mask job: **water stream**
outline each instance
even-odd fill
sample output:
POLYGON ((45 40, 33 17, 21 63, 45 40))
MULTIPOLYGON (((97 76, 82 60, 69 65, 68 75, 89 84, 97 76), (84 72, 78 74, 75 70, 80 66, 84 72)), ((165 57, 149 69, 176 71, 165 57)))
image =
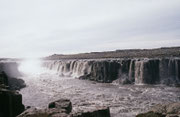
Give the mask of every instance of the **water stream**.
POLYGON ((39 74, 35 74, 24 77, 23 78, 28 86, 20 91, 23 96, 23 103, 27 106, 31 106, 41 108, 47 107, 48 103, 55 100, 62 98, 67 98, 71 100, 73 105, 73 111, 81 110, 86 109, 95 105, 102 106, 102 105, 109 106, 112 117, 132 117, 141 112, 145 112, 152 106, 156 104, 180 101, 180 89, 175 87, 162 86, 140 85, 118 85, 107 83, 98 83, 91 81, 85 80, 81 80, 69 77, 61 77, 56 74, 47 71, 39 74))

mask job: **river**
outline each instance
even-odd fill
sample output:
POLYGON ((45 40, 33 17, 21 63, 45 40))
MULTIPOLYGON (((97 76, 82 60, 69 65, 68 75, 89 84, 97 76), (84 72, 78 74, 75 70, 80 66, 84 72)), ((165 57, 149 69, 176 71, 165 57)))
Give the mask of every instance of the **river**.
POLYGON ((26 81, 27 87, 22 89, 20 92, 23 97, 23 103, 27 106, 35 107, 39 108, 43 108, 47 107, 48 103, 56 100, 62 98, 67 98, 71 100, 73 105, 73 111, 81 110, 86 109, 92 107, 96 105, 101 106, 110 106, 111 117, 134 117, 136 114, 147 111, 150 107, 156 104, 180 101, 180 89, 176 87, 161 86, 143 85, 117 85, 109 83, 97 83, 93 81, 83 80, 76 79, 71 77, 61 77, 54 73, 47 71, 42 73, 30 75, 25 77, 21 77, 26 81))

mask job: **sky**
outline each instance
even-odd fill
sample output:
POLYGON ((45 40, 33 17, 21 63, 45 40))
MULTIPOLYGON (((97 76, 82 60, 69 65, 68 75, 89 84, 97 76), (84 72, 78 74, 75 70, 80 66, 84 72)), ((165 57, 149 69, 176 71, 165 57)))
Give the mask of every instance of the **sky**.
POLYGON ((41 57, 48 56, 52 54, 69 54, 99 51, 108 51, 120 49, 154 48, 163 47, 180 46, 180 0, 0 0, 0 58, 7 57, 41 57))

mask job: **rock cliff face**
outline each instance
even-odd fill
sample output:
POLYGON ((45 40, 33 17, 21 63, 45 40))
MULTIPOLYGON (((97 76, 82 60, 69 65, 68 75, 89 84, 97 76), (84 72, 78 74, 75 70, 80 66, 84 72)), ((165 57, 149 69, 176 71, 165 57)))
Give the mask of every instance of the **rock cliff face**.
POLYGON ((24 111, 24 105, 22 103, 22 95, 15 91, 10 90, 9 86, 8 83, 9 85, 7 74, 6 76, 5 72, 1 72, 0 75, 0 117, 14 117, 19 114, 23 111, 24 111))
POLYGON ((180 58, 156 58, 150 59, 146 58, 142 59, 143 58, 139 59, 97 59, 91 60, 87 59, 77 60, 58 60, 52 61, 54 60, 46 61, 44 62, 43 66, 51 70, 53 70, 63 76, 69 76, 76 77, 82 79, 86 79, 93 80, 101 82, 111 82, 115 81, 121 84, 164 84, 168 85, 175 84, 179 84, 180 82, 180 58))
POLYGON ((15 62, 2 62, 1 60, 0 65, 0 117, 14 117, 18 115, 19 114, 24 111, 24 105, 22 103, 22 95, 20 94, 16 91, 14 90, 19 90, 21 88, 25 86, 24 81, 20 79, 12 78, 20 76, 20 72, 18 70, 18 64, 15 62))

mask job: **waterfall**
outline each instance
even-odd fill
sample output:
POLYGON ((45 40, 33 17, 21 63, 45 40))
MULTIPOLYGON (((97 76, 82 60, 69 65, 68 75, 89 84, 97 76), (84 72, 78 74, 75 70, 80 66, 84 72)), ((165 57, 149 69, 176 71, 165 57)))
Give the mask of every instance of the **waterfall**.
POLYGON ((82 79, 86 79, 93 80, 101 82, 111 82, 117 79, 120 84, 174 84, 179 84, 180 82, 180 59, 178 58, 154 58, 150 59, 146 58, 142 58, 140 59, 106 59, 100 60, 102 59, 88 60, 84 59, 80 60, 65 60, 49 61, 45 61, 44 63, 44 67, 48 68, 48 69, 56 71, 59 75, 66 76, 76 77, 82 79))

